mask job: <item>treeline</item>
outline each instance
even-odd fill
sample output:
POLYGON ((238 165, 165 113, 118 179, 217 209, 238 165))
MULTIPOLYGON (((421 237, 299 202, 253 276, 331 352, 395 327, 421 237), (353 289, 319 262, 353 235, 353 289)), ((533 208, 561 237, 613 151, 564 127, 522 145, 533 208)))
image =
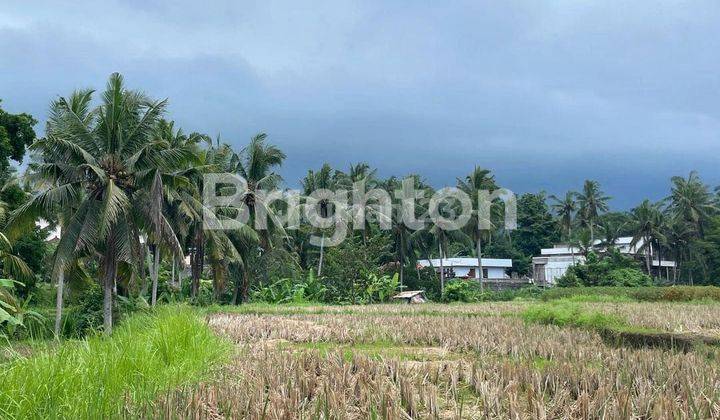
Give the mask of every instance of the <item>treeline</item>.
MULTIPOLYGON (((610 212, 609 199, 596 181, 587 180, 580 191, 549 197, 543 192, 524 194, 517 198, 518 229, 506 230, 502 223, 503 202, 493 203, 491 229, 478 229, 479 210, 475 209, 465 229, 448 231, 431 224, 420 230, 411 229, 395 216, 389 229, 382 229, 370 213, 364 230, 354 230, 339 246, 311 246, 310 237, 331 237, 333 228, 320 229, 303 222, 296 230, 271 222, 267 229, 256 229, 252 222, 261 212, 281 216, 283 205, 268 202, 261 192, 284 188, 278 172, 287 156, 262 133, 253 138, 240 149, 200 133, 185 133, 166 118, 166 100, 155 100, 137 91, 127 89, 121 76, 113 73, 103 94, 84 89, 52 101, 43 135, 36 138, 31 115, 13 115, 0 111, 0 146, 2 230, 0 253, 3 276, 20 282, 4 284, 5 313, 17 320, 29 303, 56 305, 56 332, 62 329, 61 309, 69 304, 72 312, 101 314, 105 331, 110 332, 119 307, 186 299, 202 304, 219 303, 306 301, 357 303, 385 300, 397 287, 426 289, 431 298, 439 298, 441 283, 432 269, 419 269, 416 260, 444 256, 479 256, 513 259, 513 271, 520 276, 531 276, 531 258, 544 248, 564 240, 589 254, 595 239, 610 247, 623 235, 653 246, 655 255, 679 264, 673 279, 676 283, 717 284, 720 272, 720 216, 717 189, 713 193, 696 174, 672 178, 669 196, 657 204, 646 200, 629 212, 610 212), (250 223, 233 230, 203 230, 203 175, 218 172, 236 173, 247 180, 248 188, 242 199, 249 211, 250 223), (8 161, 22 161, 27 146, 32 157, 25 174, 19 177, 8 161), (47 243, 44 238, 59 227, 60 239, 47 243), (50 224, 46 227, 35 226, 40 219, 50 224)), ((380 178, 370 165, 361 163, 338 169, 327 164, 309 171, 302 181, 304 195, 318 189, 337 189, 363 180, 369 188, 400 189, 402 180, 410 178, 417 189, 433 192, 422 176, 380 178)), ((489 170, 478 168, 458 179, 457 186, 477 202, 477 192, 501 187, 489 170)), ((331 203, 320 201, 320 213, 332 213, 331 203)), ((76 322, 94 324, 84 316, 76 322)), ((416 211, 421 214, 425 202, 421 201, 416 211)), ((450 202, 442 211, 452 211, 450 202)), ((393 201, 394 212, 401 204, 393 201)))

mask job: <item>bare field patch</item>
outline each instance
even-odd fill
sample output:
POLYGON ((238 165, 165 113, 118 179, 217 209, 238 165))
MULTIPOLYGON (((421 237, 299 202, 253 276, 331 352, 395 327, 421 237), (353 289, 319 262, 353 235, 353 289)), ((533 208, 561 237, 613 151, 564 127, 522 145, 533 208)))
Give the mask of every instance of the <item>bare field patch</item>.
MULTIPOLYGON (((208 316, 208 324, 213 330, 237 343, 237 356, 212 382, 181 388, 163 397, 154 409, 179 415, 203 412, 205 417, 228 418, 547 418, 720 418, 720 352, 712 346, 687 353, 657 348, 634 348, 607 346, 597 333, 580 329, 526 323, 514 315, 527 305, 513 302, 499 305, 432 305, 423 310, 401 305, 361 307, 349 312, 347 307, 326 307, 281 314, 222 313, 208 316)), ((593 308, 621 313, 640 325, 706 328, 715 324, 718 318, 702 321, 702 317, 715 317, 718 309, 709 305, 655 305, 667 317, 664 323, 654 314, 638 314, 638 310, 652 308, 652 304, 628 304, 624 308, 611 304, 593 304, 593 308)))

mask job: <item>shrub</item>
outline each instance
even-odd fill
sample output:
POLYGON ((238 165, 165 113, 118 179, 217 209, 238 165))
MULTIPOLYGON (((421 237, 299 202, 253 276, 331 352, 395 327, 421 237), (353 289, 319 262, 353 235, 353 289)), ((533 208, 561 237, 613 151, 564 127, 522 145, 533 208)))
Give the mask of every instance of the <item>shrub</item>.
POLYGON ((94 283, 91 287, 79 293, 74 303, 65 310, 64 316, 65 320, 63 324, 63 335, 67 337, 83 337, 101 329, 103 325, 103 293, 102 289, 98 284, 94 283))
POLYGON ((443 296, 443 301, 448 302, 475 302, 481 299, 480 287, 478 282, 474 280, 455 279, 448 282, 445 286, 443 296))
POLYGON ((565 274, 560 277, 556 279, 556 286, 561 287, 575 287, 580 286, 580 281, 578 277, 573 270, 568 270, 565 274))
POLYGON ((630 268, 613 269, 609 272, 605 280, 598 283, 602 286, 623 286, 628 287, 651 286, 652 284, 652 278, 639 270, 630 268))
POLYGON ((561 287, 592 286, 633 285, 636 284, 625 284, 624 281, 639 282, 635 285, 645 285, 644 279, 638 275, 642 274, 638 269, 638 262, 631 258, 621 254, 616 248, 611 248, 604 254, 600 255, 593 252, 589 253, 584 263, 571 266, 563 276, 557 280, 557 285, 561 287), (631 270, 616 273, 616 279, 621 283, 615 284, 609 275, 618 270, 631 270), (637 271, 637 273, 632 273, 629 271, 637 271))
POLYGON ((30 296, 25 299, 21 299, 15 295, 16 289, 16 285, 22 286, 22 283, 9 279, 4 279, 0 278, 0 337, 5 338, 9 337, 20 338, 24 338, 23 334, 30 332, 40 333, 45 325, 43 316, 29 308, 30 296))
POLYGON ((601 312, 584 309, 577 303, 564 301, 554 303, 535 305, 530 306, 522 312, 522 316, 525 321, 562 326, 574 326, 601 330, 626 328, 627 324, 625 320, 615 315, 605 314, 601 312))
POLYGON ((364 301, 366 303, 381 302, 387 302, 397 291, 399 283, 399 276, 397 273, 392 276, 386 275, 380 275, 370 274, 368 277, 367 287, 365 292, 364 301))
POLYGON ((327 289, 321 280, 315 277, 311 269, 306 278, 302 279, 282 278, 274 282, 267 285, 259 285, 252 293, 252 300, 257 302, 274 303, 295 303, 318 302, 324 301, 325 295, 327 289))
POLYGON ((533 300, 538 298, 542 294, 544 289, 534 286, 527 286, 517 289, 511 289, 495 291, 486 289, 478 294, 478 301, 501 301, 524 300, 529 299, 533 300))

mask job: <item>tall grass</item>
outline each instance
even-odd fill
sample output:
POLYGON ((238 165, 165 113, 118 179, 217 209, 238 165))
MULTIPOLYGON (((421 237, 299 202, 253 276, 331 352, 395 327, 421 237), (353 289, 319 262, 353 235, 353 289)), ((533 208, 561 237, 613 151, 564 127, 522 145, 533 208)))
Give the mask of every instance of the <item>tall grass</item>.
POLYGON ((0 418, 20 419, 29 418, 101 418, 111 416, 132 416, 133 407, 150 403, 161 391, 202 379, 212 365, 222 360, 229 353, 230 344, 215 336, 198 314, 183 306, 168 306, 152 314, 137 314, 125 321, 109 338, 98 336, 83 340, 64 343, 55 349, 48 349, 28 358, 16 360, 0 366, 0 418))
POLYGON ((561 326, 573 326, 599 330, 612 329, 624 329, 629 327, 626 320, 618 316, 584 308, 579 303, 572 301, 557 301, 550 304, 542 304, 532 305, 526 308, 521 314, 522 318, 526 321, 531 322, 536 322, 542 324, 551 324, 561 326))

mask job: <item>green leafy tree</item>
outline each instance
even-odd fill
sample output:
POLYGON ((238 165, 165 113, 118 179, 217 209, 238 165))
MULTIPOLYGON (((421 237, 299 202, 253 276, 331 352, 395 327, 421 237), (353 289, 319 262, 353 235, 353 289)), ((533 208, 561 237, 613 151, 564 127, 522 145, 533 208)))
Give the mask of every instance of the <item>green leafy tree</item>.
POLYGON ((25 113, 17 114, 11 114, 0 108, 0 173, 5 172, 9 167, 11 159, 17 162, 22 162, 27 146, 31 145, 36 138, 36 134, 33 128, 37 121, 30 115, 25 113))
POLYGON ((560 239, 555 223, 547 205, 545 194, 542 192, 537 194, 529 193, 523 194, 518 200, 518 227, 512 234, 513 242, 520 252, 524 255, 532 257, 540 254, 540 249, 550 247, 560 239))
POLYGON ((362 303, 369 283, 373 275, 381 276, 380 267, 392 252, 390 240, 387 235, 375 235, 365 242, 357 236, 350 236, 339 245, 328 248, 324 275, 328 298, 335 303, 362 303))

